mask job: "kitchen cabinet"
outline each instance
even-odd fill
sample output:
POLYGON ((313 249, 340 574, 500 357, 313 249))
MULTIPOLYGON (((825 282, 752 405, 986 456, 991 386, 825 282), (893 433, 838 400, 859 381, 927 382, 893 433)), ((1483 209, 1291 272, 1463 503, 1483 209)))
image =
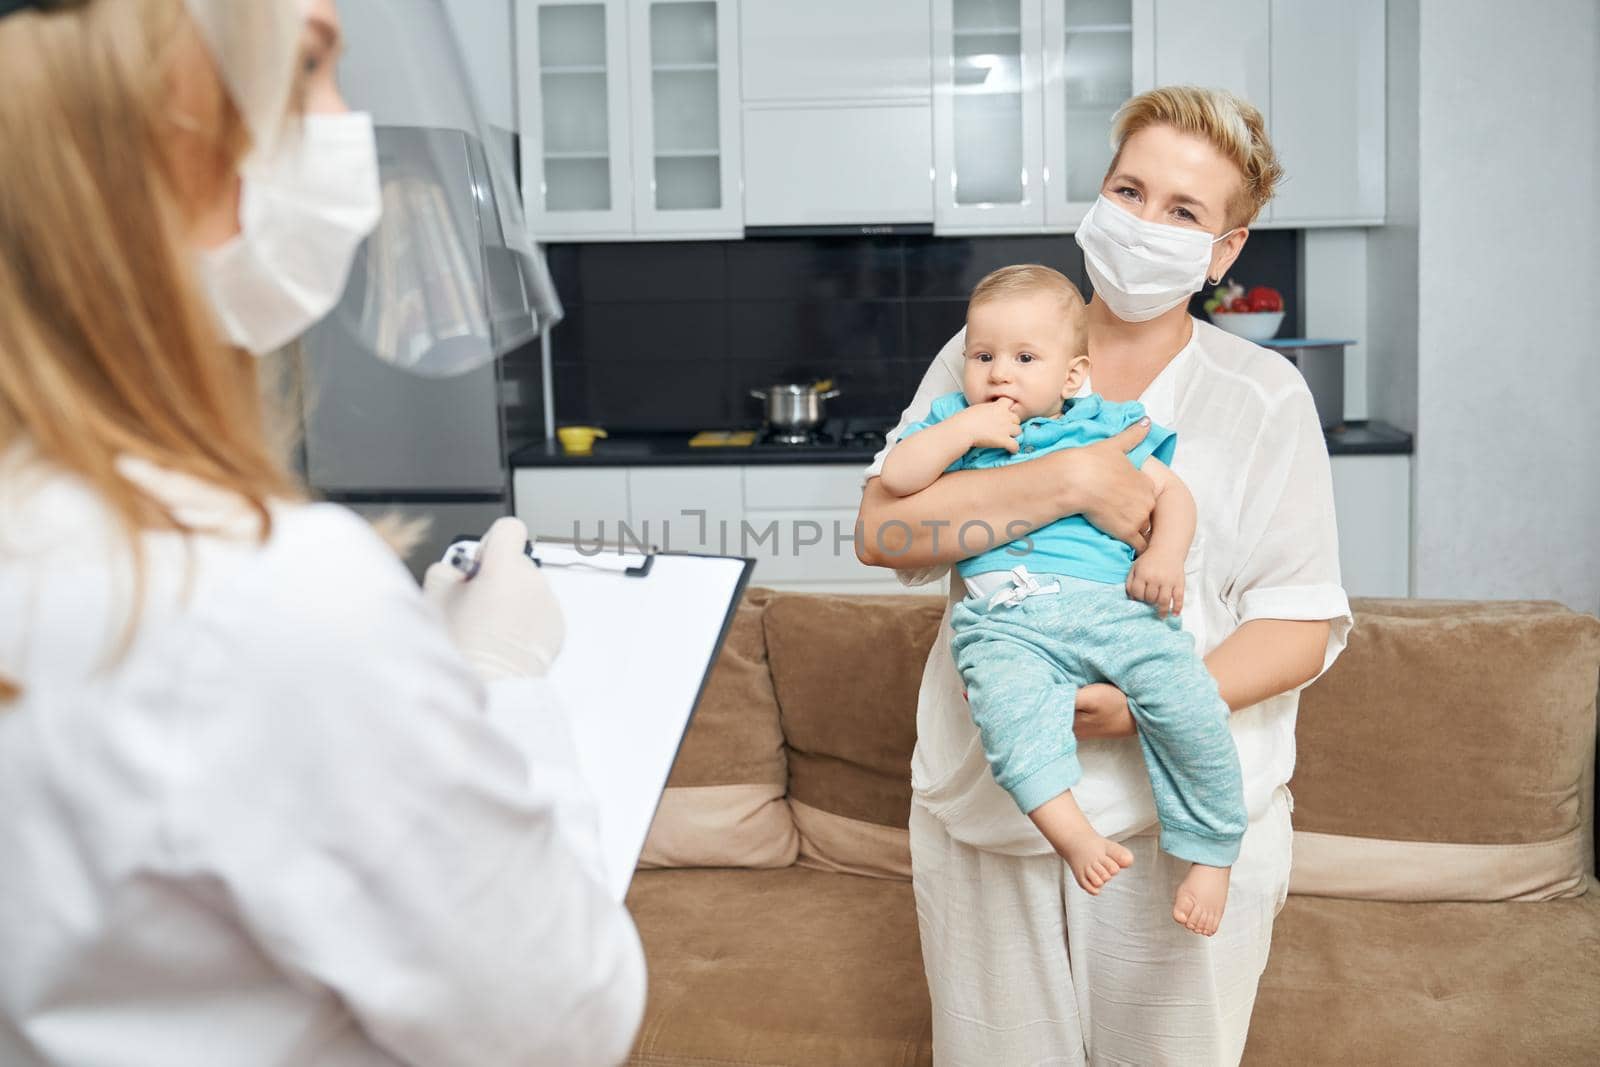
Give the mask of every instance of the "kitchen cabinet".
MULTIPOLYGON (((860 496, 861 467, 853 464, 789 464, 755 466, 713 465, 569 468, 559 467, 518 468, 514 474, 515 510, 536 537, 561 541, 601 539, 614 552, 620 535, 629 550, 639 541, 676 550, 747 555, 757 560, 754 585, 809 592, 940 593, 943 585, 907 590, 886 569, 863 566, 855 557, 853 539, 860 496)), ((1343 583, 1350 596, 1403 597, 1410 595, 1411 459, 1406 455, 1342 455, 1331 458, 1343 583)))
POLYGON ((1275 228, 1382 224, 1385 211, 1385 0, 1354 0, 1338 4, 1312 4, 1294 0, 1213 0, 1203 5, 1184 0, 1154 0, 1154 76, 1157 85, 1189 84, 1225 88, 1242 96, 1260 109, 1286 175, 1273 202, 1263 213, 1256 226, 1275 228))
POLYGON ((1060 231, 1072 229, 1093 201, 1110 158, 1110 121, 1120 103, 1153 84, 1152 0, 935 0, 933 9, 935 206, 936 230, 943 234, 1060 231))
POLYGON ((932 158, 930 106, 880 105, 750 108, 744 111, 745 181, 745 224, 752 227, 925 224, 933 219, 933 189, 928 160, 932 158))
POLYGON ((612 545, 616 544, 618 524, 629 520, 628 473, 627 468, 519 468, 513 471, 513 503, 516 516, 522 520, 535 538, 566 542, 603 540, 612 545))
POLYGON ((745 104, 806 104, 829 100, 848 102, 901 100, 926 103, 929 93, 929 0, 806 0, 744 0, 740 3, 743 99, 745 104))
POLYGON ((1045 224, 1042 66, 1043 62, 1043 8, 1039 0, 933 0, 933 46, 935 225, 940 234, 1041 230, 1045 224))
POLYGON ((646 542, 674 551, 739 554, 739 524, 744 511, 742 471, 736 466, 684 466, 680 467, 640 467, 628 469, 629 513, 632 529, 646 542))
POLYGON ((1154 0, 1046 0, 1044 11, 1044 97, 1046 224, 1051 229, 1074 229, 1096 199, 1112 157, 1112 119, 1123 102, 1154 85, 1153 18, 1154 0))
POLYGON ((632 165, 629 114, 630 104, 626 8, 622 0, 523 0, 518 5, 516 25, 523 197, 528 220, 539 238, 633 234, 632 165))
POLYGON ((1284 227, 1382 224, 1386 210, 1386 117, 1385 0, 1347 0, 1339 4, 1308 4, 1294 0, 1271 0, 1270 132, 1287 174, 1271 207, 1271 224, 1284 227))
POLYGON ((1339 538, 1342 581, 1349 596, 1374 597, 1408 597, 1410 593, 1411 493, 1411 457, 1406 455, 1334 456, 1331 461, 1339 538))
POLYGON ((1229 90, 1251 102, 1266 116, 1270 115, 1272 57, 1270 53, 1269 21, 1273 6, 1270 0, 1209 0, 1205 4, 1186 0, 1154 0, 1154 72, 1157 85, 1190 85, 1229 90))
POLYGON ((740 235, 743 224, 740 177, 742 161, 738 77, 738 5, 730 0, 631 0, 631 22, 633 158, 635 162, 635 229, 638 233, 679 236, 740 235))
POLYGON ((864 5, 851 0, 818 0, 800 5, 790 0, 743 0, 740 6, 741 71, 743 80, 744 222, 748 227, 772 227, 932 223, 933 219, 930 15, 928 0, 880 0, 864 5))
POLYGON ((537 538, 571 542, 575 535, 589 546, 602 539, 607 550, 633 550, 640 541, 673 550, 745 555, 757 560, 754 585, 812 592, 902 593, 907 591, 888 570, 864 566, 855 557, 854 532, 859 503, 861 467, 851 464, 775 466, 704 465, 588 468, 533 467, 516 469, 513 479, 515 511, 537 538))
POLYGON ((737 7, 733 0, 519 0, 516 24, 524 201, 535 234, 571 240, 740 236, 741 228, 737 7))

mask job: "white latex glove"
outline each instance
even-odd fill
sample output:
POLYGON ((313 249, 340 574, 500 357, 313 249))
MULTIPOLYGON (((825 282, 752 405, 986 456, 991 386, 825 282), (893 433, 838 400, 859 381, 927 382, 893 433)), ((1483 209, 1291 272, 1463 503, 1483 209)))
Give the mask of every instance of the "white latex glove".
POLYGON ((525 525, 516 518, 504 517, 492 525, 480 544, 478 572, 470 579, 448 563, 435 563, 426 570, 423 585, 425 598, 440 609, 455 646, 485 682, 509 678, 542 676, 548 671, 563 645, 565 629, 560 606, 539 567, 523 555, 528 536, 525 525))

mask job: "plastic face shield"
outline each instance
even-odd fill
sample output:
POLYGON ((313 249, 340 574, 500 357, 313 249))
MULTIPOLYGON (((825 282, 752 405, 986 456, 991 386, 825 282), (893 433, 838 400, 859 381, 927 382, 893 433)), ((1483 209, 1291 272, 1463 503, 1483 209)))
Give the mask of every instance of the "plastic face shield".
POLYGON ((562 314, 542 256, 528 236, 506 137, 498 136, 482 121, 452 28, 440 0, 339 0, 346 50, 339 69, 340 85, 351 108, 374 116, 384 210, 377 228, 358 253, 343 298, 327 324, 389 364, 427 377, 442 377, 468 372, 529 341, 562 314))
MULTIPOLYGON (((339 88, 351 109, 373 115, 384 211, 377 227, 357 253, 340 303, 318 327, 320 346, 365 350, 394 367, 427 377, 448 377, 470 371, 527 342, 561 317, 561 309, 542 256, 527 233, 510 156, 509 136, 495 134, 482 120, 451 24, 440 0, 338 0, 345 50, 338 69, 339 88)), ((278 136, 295 137, 293 119, 275 121, 286 109, 295 59, 281 56, 282 47, 262 48, 261 28, 240 23, 273 21, 277 40, 285 12, 292 23, 296 51, 303 26, 301 0, 185 0, 259 146, 274 146, 278 136)))

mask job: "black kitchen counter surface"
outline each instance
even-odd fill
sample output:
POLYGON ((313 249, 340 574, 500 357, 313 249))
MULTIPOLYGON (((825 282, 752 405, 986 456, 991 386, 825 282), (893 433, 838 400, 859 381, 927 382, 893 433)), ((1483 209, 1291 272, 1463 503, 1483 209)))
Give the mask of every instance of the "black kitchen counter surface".
POLYGON ((1324 432, 1330 456, 1353 455, 1411 455, 1414 449, 1412 434, 1384 422, 1373 420, 1349 420, 1338 429, 1324 432))
POLYGON ((607 438, 595 441, 592 454, 575 456, 564 453, 559 443, 536 441, 510 452, 510 462, 513 467, 601 467, 636 466, 807 464, 847 464, 866 467, 881 445, 837 444, 722 446, 689 447, 690 433, 617 433, 607 438))
MULTIPOLYGON (((818 443, 802 445, 772 445, 689 447, 690 433, 619 433, 596 441, 591 455, 577 456, 564 454, 559 444, 539 440, 517 447, 509 454, 512 467, 584 467, 797 464, 833 464, 867 466, 881 444, 875 441, 818 443)), ((1410 455, 1414 449, 1411 434, 1379 421, 1353 420, 1325 434, 1330 455, 1410 455)))

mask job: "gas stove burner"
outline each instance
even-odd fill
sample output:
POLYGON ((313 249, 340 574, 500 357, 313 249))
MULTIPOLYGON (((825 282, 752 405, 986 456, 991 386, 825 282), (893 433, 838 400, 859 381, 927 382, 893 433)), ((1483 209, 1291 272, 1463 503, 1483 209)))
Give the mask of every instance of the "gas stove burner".
POLYGON ((766 426, 755 440, 755 447, 785 450, 845 450, 870 454, 879 450, 884 445, 883 419, 828 419, 820 426, 804 430, 766 426))
POLYGON ((769 428, 759 439, 761 444, 790 447, 819 446, 829 446, 837 444, 838 436, 820 428, 804 430, 769 428))
POLYGON ((804 445, 811 444, 819 440, 819 435, 810 431, 771 431, 763 438, 767 443, 787 445, 804 445))
POLYGON ((885 432, 873 429, 856 430, 848 431, 843 435, 842 441, 845 445, 870 447, 874 449, 880 448, 885 442, 885 432))

